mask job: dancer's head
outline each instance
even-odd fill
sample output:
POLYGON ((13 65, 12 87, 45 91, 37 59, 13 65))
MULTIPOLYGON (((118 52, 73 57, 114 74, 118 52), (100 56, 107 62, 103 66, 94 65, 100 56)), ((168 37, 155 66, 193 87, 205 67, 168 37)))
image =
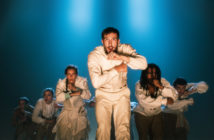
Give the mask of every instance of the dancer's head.
POLYGON ((109 28, 104 29, 102 33, 102 40, 103 46, 105 50, 105 51, 107 54, 111 52, 117 52, 117 49, 120 42, 119 35, 119 31, 116 29, 112 27, 107 27, 109 28))
POLYGON ((29 99, 27 97, 23 96, 24 97, 19 97, 18 103, 20 108, 23 109, 24 109, 25 105, 29 103, 29 99))
POLYGON ((54 94, 54 89, 52 88, 45 88, 43 91, 43 97, 46 103, 49 104, 52 102, 54 94))
POLYGON ((142 70, 141 75, 140 82, 141 86, 145 88, 146 86, 147 85, 153 83, 154 78, 155 79, 159 80, 160 84, 161 82, 160 83, 161 79, 161 72, 160 68, 155 64, 151 63, 147 65, 149 66, 144 70, 142 70))
POLYGON ((184 78, 177 78, 173 83, 174 88, 175 88, 180 96, 184 94, 186 90, 187 82, 184 78))
POLYGON ((77 67, 73 65, 68 65, 65 70, 65 74, 67 79, 67 82, 70 84, 74 84, 76 80, 78 73, 77 67))

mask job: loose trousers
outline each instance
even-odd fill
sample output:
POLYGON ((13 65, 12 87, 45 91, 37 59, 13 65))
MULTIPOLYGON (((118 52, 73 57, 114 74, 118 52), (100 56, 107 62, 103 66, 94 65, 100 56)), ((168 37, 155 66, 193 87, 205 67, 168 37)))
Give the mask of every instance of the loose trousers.
POLYGON ((130 140, 130 89, 126 88, 119 92, 117 92, 111 93, 99 90, 96 90, 96 103, 95 108, 96 118, 98 126, 96 133, 96 139, 99 140, 110 140, 111 120, 111 119, 113 115, 114 123, 116 140, 130 140))
POLYGON ((162 120, 161 113, 158 114, 153 116, 145 116, 136 112, 135 113, 135 119, 136 127, 138 132, 139 138, 139 140, 148 140, 148 137, 151 140, 162 140, 163 135, 162 120))

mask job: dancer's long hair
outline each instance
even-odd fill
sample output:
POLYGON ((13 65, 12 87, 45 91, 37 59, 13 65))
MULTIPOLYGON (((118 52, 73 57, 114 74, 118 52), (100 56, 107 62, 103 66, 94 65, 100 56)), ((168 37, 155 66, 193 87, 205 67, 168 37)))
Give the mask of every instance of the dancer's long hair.
MULTIPOLYGON (((140 79, 140 83, 141 87, 147 90, 148 90, 148 85, 150 82, 147 77, 149 68, 153 69, 151 70, 155 69, 156 71, 156 77, 157 75, 156 79, 161 83, 161 72, 160 68, 155 64, 151 63, 147 65, 149 66, 144 70, 142 70, 140 79)), ((157 92, 159 88, 155 88, 155 92, 156 94, 154 95, 157 95, 157 92)), ((147 96, 149 94, 148 92, 147 96)))

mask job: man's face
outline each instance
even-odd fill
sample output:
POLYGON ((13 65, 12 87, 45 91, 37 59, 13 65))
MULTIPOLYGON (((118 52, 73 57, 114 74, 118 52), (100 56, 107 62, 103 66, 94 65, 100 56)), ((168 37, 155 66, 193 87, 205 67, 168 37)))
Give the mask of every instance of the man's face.
POLYGON ((44 96, 43 97, 46 103, 49 104, 52 102, 53 98, 53 96, 51 92, 49 91, 45 91, 44 96))
POLYGON ((75 84, 75 82, 77 75, 74 69, 68 69, 67 72, 66 76, 68 80, 68 83, 71 84, 75 84))
POLYGON ((175 87, 175 88, 177 91, 179 95, 180 96, 184 94, 186 89, 186 85, 181 85, 177 84, 175 87))
POLYGON ((111 52, 116 52, 117 50, 118 44, 119 46, 120 40, 118 38, 117 33, 108 33, 110 34, 105 34, 104 37, 104 39, 102 39, 102 42, 106 53, 109 54, 111 52))

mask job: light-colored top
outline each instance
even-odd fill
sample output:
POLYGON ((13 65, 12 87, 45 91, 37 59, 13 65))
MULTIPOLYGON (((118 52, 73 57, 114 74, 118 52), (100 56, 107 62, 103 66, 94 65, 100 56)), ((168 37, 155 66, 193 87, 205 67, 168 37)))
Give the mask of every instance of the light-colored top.
MULTIPOLYGON (((66 91, 66 78, 62 79, 64 80, 59 79, 59 80, 56 87, 56 99, 57 103, 63 103, 66 99, 70 98, 69 91, 67 94, 66 91)), ((90 99, 91 95, 90 90, 89 91, 87 80, 85 78, 78 76, 77 77, 75 82, 75 86, 81 89, 82 89, 82 91, 81 95, 80 95, 82 99, 86 99, 86 100, 90 99)))
POLYGON ((186 90, 189 91, 195 91, 190 93, 189 95, 181 96, 181 100, 177 99, 172 105, 168 105, 168 106, 164 108, 163 112, 165 113, 169 113, 177 115, 177 118, 176 127, 185 127, 188 131, 189 127, 188 123, 184 116, 183 112, 188 110, 188 106, 191 105, 193 105, 194 101, 193 98, 185 99, 186 98, 190 95, 196 93, 200 93, 200 94, 204 93, 208 90, 208 86, 205 81, 201 81, 197 83, 188 83, 186 87, 186 90))
MULTIPOLYGON (((119 73, 113 68, 123 63, 122 60, 108 60, 103 46, 98 46, 89 54, 88 59, 88 64, 89 74, 94 88, 107 92, 118 92, 122 90, 127 87, 127 72, 121 72, 119 73)), ((124 44, 120 44, 118 47, 118 54, 125 55, 129 57, 130 61, 127 65, 132 69, 138 69, 142 70, 146 69, 147 65, 147 62, 145 57, 138 54, 136 52, 130 45, 124 44)))
POLYGON ((64 106, 60 114, 57 119, 56 129, 57 137, 63 138, 67 137, 65 138, 74 139, 71 137, 73 137, 83 130, 88 129, 87 111, 85 108, 85 104, 83 100, 84 99, 88 100, 91 96, 91 94, 88 88, 88 84, 86 79, 82 77, 78 76, 75 82, 75 86, 81 89, 82 91, 81 95, 71 96, 70 98, 69 93, 71 92, 66 92, 66 79, 60 80, 59 80, 57 85, 56 88, 56 101, 59 103, 63 103, 64 106))
POLYGON ((139 113, 145 116, 151 116, 159 114, 161 111, 161 105, 166 105, 167 103, 167 97, 169 97, 176 101, 177 97, 177 93, 176 90, 172 87, 168 81, 163 78, 161 80, 161 84, 165 87, 161 90, 160 88, 157 92, 157 98, 152 98, 150 95, 148 90, 144 89, 141 86, 139 80, 136 84, 135 91, 135 95, 137 99, 138 103, 138 106, 134 109, 134 113, 135 112, 139 113))
POLYGON ((43 98, 42 98, 38 100, 34 109, 32 117, 32 121, 38 124, 44 124, 46 119, 52 119, 56 118, 57 110, 59 109, 55 108, 55 103, 56 103, 54 99, 50 104, 48 104, 46 103, 43 98))
POLYGON ((182 100, 177 99, 172 105, 168 105, 163 111, 164 112, 171 113, 175 113, 175 114, 179 112, 183 112, 187 110, 186 109, 188 105, 192 105, 194 101, 192 98, 186 99, 184 98, 186 98, 190 95, 196 93, 201 93, 199 94, 205 93, 208 89, 208 85, 203 81, 201 81, 197 83, 188 83, 186 87, 186 90, 189 91, 193 91, 195 92, 190 92, 190 94, 183 96, 181 96, 181 98, 182 100), (195 89, 197 90, 194 90, 195 89))
POLYGON ((186 90, 189 91, 193 91, 195 92, 190 92, 190 94, 188 95, 184 95, 180 97, 182 98, 186 98, 190 95, 195 93, 199 93, 202 94, 206 92, 207 92, 208 88, 208 86, 206 82, 202 81, 195 83, 188 83, 186 87, 186 90))
POLYGON ((190 99, 185 99, 173 101, 175 102, 171 105, 166 106, 163 111, 163 112, 168 113, 178 114, 176 113, 187 111, 187 109, 188 105, 192 105, 194 102, 193 98, 188 98, 190 99))
POLYGON ((188 83, 186 87, 186 90, 191 92, 187 95, 186 95, 179 97, 183 100, 179 100, 179 99, 175 101, 174 102, 172 105, 168 105, 163 111, 164 112, 170 113, 174 113, 177 114, 178 112, 182 112, 187 111, 187 109, 188 105, 192 105, 194 101, 192 98, 186 99, 184 98, 188 98, 188 96, 192 94, 197 93, 203 94, 203 93, 207 92, 208 88, 208 86, 205 81, 201 81, 197 83, 188 83), (195 91, 193 92, 190 91, 195 91))

